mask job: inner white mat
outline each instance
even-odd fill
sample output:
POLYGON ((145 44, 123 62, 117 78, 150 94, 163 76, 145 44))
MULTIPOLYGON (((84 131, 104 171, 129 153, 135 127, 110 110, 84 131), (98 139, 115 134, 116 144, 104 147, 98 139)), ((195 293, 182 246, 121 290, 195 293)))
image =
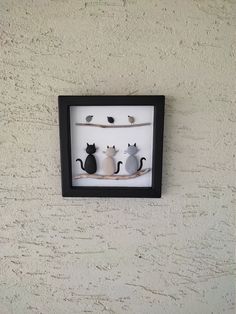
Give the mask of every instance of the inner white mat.
POLYGON ((80 179, 73 179, 79 174, 87 173, 80 168, 80 163, 75 161, 78 157, 84 162, 87 156, 86 149, 87 143, 91 144, 95 143, 97 150, 94 155, 97 162, 97 170, 96 174, 103 174, 102 167, 102 162, 106 155, 102 152, 106 150, 107 145, 111 146, 115 145, 116 149, 119 149, 118 153, 114 156, 115 162, 122 161, 123 163, 120 168, 119 175, 127 175, 125 168, 125 162, 128 156, 124 152, 127 148, 129 142, 132 146, 135 142, 139 150, 136 156, 140 162, 141 157, 147 158, 143 162, 143 169, 152 168, 153 138, 153 130, 154 106, 114 106, 70 106, 71 138, 72 174, 72 186, 104 186, 113 187, 151 187, 152 183, 152 170, 142 176, 127 180, 111 180, 86 178, 80 179), (139 127, 117 128, 105 128, 82 126, 75 125, 78 123, 86 123, 85 117, 89 115, 93 115, 93 119, 90 123, 103 124, 108 125, 107 116, 112 116, 115 120, 114 125, 129 124, 128 119, 128 115, 135 117, 135 123, 152 123, 149 125, 139 127))

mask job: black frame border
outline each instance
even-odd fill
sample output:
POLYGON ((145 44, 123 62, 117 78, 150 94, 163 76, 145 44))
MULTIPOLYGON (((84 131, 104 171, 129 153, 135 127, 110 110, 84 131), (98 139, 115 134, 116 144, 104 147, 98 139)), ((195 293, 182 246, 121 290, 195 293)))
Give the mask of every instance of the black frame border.
POLYGON ((63 197, 108 197, 139 198, 161 198, 162 171, 163 141, 165 96, 161 95, 155 96, 66 96, 62 95, 58 97, 60 142, 61 164, 61 172, 62 194, 63 197), (152 187, 76 187, 72 186, 71 157, 71 146, 70 123, 70 106, 124 106, 128 105, 139 106, 154 105, 153 146, 152 182, 152 187))

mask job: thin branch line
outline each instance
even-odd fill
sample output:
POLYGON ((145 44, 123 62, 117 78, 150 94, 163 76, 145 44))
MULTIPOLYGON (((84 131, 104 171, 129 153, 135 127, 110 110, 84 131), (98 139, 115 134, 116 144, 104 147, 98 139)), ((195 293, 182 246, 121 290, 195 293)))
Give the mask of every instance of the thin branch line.
POLYGON ((138 127, 150 125, 152 124, 150 123, 146 122, 148 123, 133 124, 125 125, 105 125, 101 124, 85 123, 75 123, 76 126, 87 126, 92 127, 109 128, 125 128, 134 127, 138 127))
POLYGON ((91 174, 81 174, 77 176, 76 176, 72 179, 81 179, 86 178, 97 179, 118 180, 126 180, 138 177, 143 175, 147 173, 152 169, 148 168, 143 170, 142 170, 132 175, 109 175, 91 174))

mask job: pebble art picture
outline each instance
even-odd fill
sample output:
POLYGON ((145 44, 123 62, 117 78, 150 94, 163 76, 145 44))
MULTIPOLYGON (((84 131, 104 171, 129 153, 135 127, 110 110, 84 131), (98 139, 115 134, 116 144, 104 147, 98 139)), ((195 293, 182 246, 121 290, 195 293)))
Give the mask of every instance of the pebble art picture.
MULTIPOLYGON (((101 95, 99 99, 99 104, 92 101, 89 105, 78 96, 79 104, 70 103, 68 97, 68 106, 69 138, 69 165, 70 171, 71 189, 78 188, 83 192, 87 186, 88 190, 99 188, 95 191, 102 191, 103 188, 108 191, 114 189, 114 191, 124 191, 131 187, 133 191, 139 188, 148 189, 152 190, 155 182, 156 160, 154 154, 158 151, 156 150, 157 110, 157 105, 144 100, 143 104, 129 104, 129 100, 124 104, 112 104, 112 98, 110 103, 103 104, 103 99, 108 100, 101 95)), ((162 136, 163 129, 161 128, 160 139, 162 144, 162 136)), ((160 152, 162 156, 162 145, 161 146, 160 152)), ((126 97, 126 99, 130 99, 134 97, 126 97)))

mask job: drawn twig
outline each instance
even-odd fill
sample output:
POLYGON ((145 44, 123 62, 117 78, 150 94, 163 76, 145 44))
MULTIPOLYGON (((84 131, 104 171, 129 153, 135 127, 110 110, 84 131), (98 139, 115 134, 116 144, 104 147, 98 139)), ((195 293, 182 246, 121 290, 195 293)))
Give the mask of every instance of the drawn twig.
POLYGON ((77 176, 76 176, 72 179, 79 179, 88 178, 95 179, 120 180, 126 180, 135 178, 143 175, 147 173, 152 169, 148 168, 135 173, 136 174, 130 175, 109 175, 91 174, 81 174, 77 176))
POLYGON ((75 123, 76 126, 87 126, 92 127, 109 128, 123 128, 138 127, 150 125, 152 124, 150 123, 146 122, 148 123, 133 124, 125 125, 105 125, 101 124, 85 123, 75 123))

